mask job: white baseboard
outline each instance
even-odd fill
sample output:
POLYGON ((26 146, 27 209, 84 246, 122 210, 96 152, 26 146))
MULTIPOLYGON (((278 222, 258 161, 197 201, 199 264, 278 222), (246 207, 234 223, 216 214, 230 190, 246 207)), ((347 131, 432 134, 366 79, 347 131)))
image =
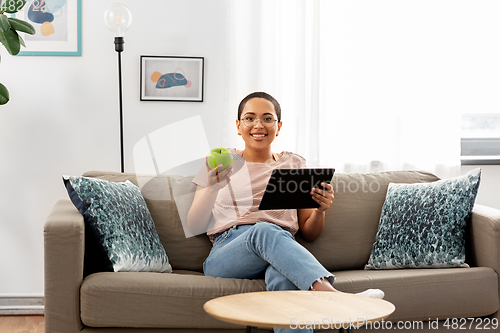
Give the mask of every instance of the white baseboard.
POLYGON ((39 294, 34 295, 28 294, 22 295, 4 294, 0 294, 0 315, 37 315, 44 314, 44 296, 39 294))

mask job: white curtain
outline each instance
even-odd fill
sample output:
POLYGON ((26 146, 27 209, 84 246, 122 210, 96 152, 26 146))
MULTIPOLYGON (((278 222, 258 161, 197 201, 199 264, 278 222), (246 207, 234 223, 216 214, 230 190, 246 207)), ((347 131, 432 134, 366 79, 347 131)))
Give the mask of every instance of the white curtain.
MULTIPOLYGON (((305 157, 309 166, 330 166, 342 172, 371 172, 410 169, 428 170, 444 178, 460 173, 460 117, 495 96, 485 94, 485 89, 491 92, 490 84, 499 80, 492 77, 492 68, 498 73, 498 21, 494 14, 500 7, 495 1, 476 2, 453 0, 419 1, 381 0, 377 1, 287 0, 230 0, 228 28, 228 101, 231 106, 227 128, 233 128, 238 102, 251 91, 265 91, 276 97, 282 106, 283 127, 274 147, 275 151, 293 151, 305 157)), ((227 140, 235 147, 243 146, 235 131, 228 131, 227 140)))

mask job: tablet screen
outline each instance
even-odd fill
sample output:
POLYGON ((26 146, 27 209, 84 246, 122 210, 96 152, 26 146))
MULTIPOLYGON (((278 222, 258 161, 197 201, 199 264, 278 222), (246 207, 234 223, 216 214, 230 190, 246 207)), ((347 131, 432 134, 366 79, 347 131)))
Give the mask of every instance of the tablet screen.
POLYGON ((323 182, 330 183, 334 174, 335 169, 331 168, 307 168, 303 169, 274 169, 271 175, 261 202, 259 206, 259 210, 285 209, 318 208, 319 204, 312 199, 310 192, 313 187, 323 188, 320 184, 323 182))

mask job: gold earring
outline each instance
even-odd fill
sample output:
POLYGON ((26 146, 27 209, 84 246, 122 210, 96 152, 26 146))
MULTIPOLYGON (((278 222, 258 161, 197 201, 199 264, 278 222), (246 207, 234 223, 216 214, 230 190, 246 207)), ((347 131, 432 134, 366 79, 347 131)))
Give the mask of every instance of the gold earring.
POLYGON ((241 133, 239 131, 238 134, 239 135, 241 136, 241 133))

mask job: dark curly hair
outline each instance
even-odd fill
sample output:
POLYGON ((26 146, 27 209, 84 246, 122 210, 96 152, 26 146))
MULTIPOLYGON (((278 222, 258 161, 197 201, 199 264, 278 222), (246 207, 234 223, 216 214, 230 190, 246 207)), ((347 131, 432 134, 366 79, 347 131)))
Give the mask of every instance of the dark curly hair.
POLYGON ((267 100, 271 102, 273 104, 279 123, 281 120, 281 109, 280 105, 276 99, 270 95, 264 92, 253 92, 245 97, 240 103, 238 107, 238 118, 236 119, 240 120, 242 112, 246 104, 250 99, 255 98, 262 98, 267 100))

